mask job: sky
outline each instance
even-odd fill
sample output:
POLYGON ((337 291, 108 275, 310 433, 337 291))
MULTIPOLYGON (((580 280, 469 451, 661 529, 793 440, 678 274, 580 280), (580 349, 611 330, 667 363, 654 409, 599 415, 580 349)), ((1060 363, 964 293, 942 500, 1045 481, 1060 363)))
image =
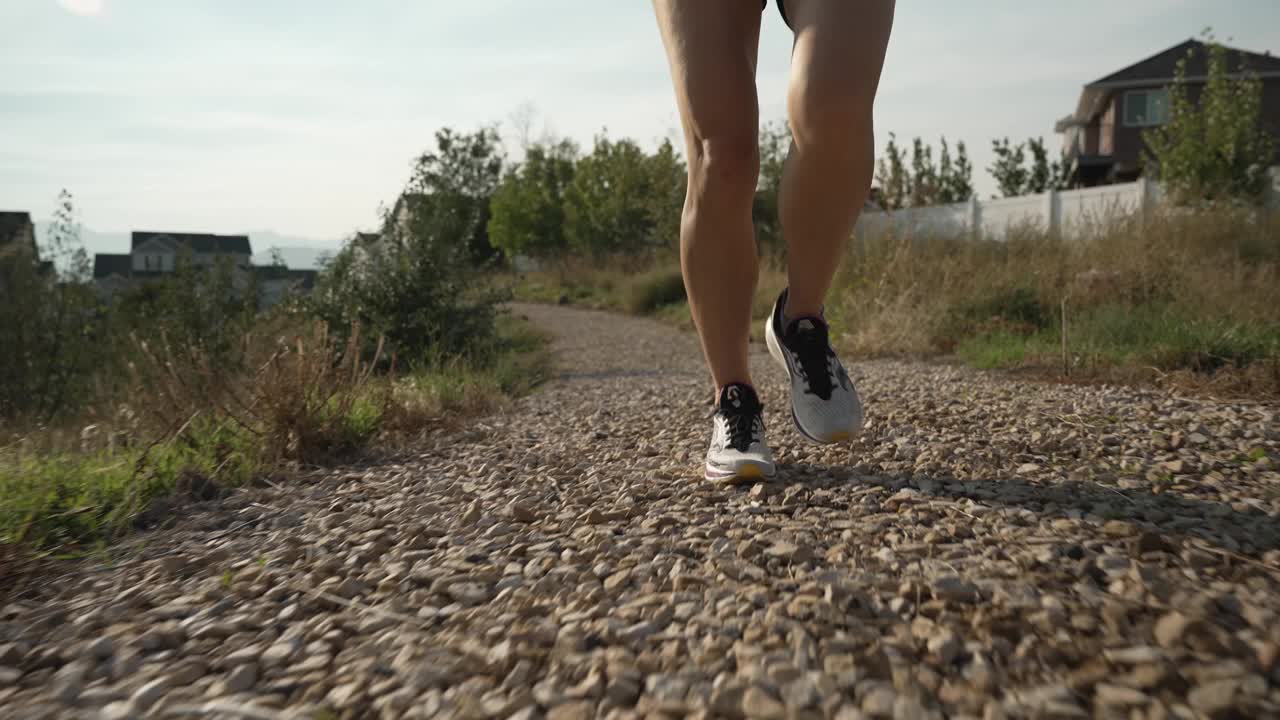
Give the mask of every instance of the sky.
MULTIPOLYGON (((586 148, 598 132, 635 138, 645 146, 680 135, 668 70, 649 1, 641 0, 311 0, 2 0, 0 26, 7 29, 0 50, 0 210, 29 210, 37 219, 50 216, 59 188, 72 191, 83 223, 114 245, 131 229, 260 234, 318 247, 377 224, 379 206, 392 204, 407 179, 413 158, 429 147, 440 127, 468 130, 497 122, 512 140, 512 116, 532 107, 535 131, 570 137, 586 148)), ((985 195, 994 187, 986 172, 992 138, 1043 136, 1055 148, 1054 121, 1072 111, 1082 85, 1201 33, 1207 26, 1234 47, 1280 53, 1280 3, 1275 0, 1082 0, 1070 3, 1017 0, 904 0, 899 2, 875 111, 879 148, 892 130, 901 139, 965 141, 974 162, 976 186, 985 195)), ((771 3, 764 16, 757 81, 763 120, 783 118, 791 36, 771 3)), ((90 251, 125 251, 123 244, 90 251)))

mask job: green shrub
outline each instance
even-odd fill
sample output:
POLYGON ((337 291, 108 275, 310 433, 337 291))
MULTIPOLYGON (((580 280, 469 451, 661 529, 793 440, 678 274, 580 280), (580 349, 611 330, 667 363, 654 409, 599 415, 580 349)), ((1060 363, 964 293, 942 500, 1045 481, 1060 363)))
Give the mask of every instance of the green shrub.
POLYGON ((627 285, 625 297, 625 309, 632 314, 646 314, 651 313, 665 306, 681 302, 687 298, 682 275, 679 269, 662 268, 634 277, 627 285))

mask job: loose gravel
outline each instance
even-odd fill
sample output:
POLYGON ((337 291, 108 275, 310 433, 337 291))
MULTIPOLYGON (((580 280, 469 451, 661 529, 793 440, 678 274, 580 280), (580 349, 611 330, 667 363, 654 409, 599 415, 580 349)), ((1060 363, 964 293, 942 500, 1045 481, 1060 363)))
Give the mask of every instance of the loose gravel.
POLYGON ((13 594, 0 608, 0 717, 673 718, 1126 718, 1280 718, 1280 408, 1188 398, 1143 389, 1041 385, 944 365, 883 361, 851 364, 868 409, 868 429, 854 444, 838 447, 809 446, 790 428, 782 373, 758 350, 752 359, 781 473, 774 482, 730 488, 699 479, 712 397, 694 337, 650 321, 550 306, 516 307, 555 333, 562 372, 549 386, 504 411, 377 464, 312 473, 287 486, 252 489, 194 508, 174 527, 137 536, 113 566, 87 561, 13 594))

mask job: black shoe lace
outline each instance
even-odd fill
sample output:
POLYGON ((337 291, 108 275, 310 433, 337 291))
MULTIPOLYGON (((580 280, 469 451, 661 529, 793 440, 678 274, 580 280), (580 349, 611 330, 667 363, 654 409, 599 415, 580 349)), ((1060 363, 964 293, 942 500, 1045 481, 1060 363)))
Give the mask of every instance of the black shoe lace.
POLYGON ((834 383, 829 360, 831 355, 826 329, 820 325, 816 325, 811 328, 797 327, 787 343, 796 355, 800 366, 800 375, 805 382, 807 391, 825 401, 831 399, 834 383))
POLYGON ((754 440, 756 423, 759 415, 749 411, 737 411, 733 412, 723 412, 726 419, 728 434, 728 445, 742 452, 746 452, 754 440))
POLYGON ((755 438, 757 423, 763 424, 760 414, 761 408, 753 393, 746 398, 741 397, 742 389, 737 386, 731 386, 725 389, 725 398, 730 403, 723 403, 716 411, 724 417, 727 425, 728 445, 742 452, 746 452, 755 438))

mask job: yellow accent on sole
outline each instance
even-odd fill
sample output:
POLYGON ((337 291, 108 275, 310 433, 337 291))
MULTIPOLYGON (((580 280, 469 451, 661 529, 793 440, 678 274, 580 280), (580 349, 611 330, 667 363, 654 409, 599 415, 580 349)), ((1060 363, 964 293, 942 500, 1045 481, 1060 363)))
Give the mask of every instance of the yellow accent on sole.
POLYGON ((831 434, 828 439, 828 442, 834 443, 847 441, 851 439, 852 435, 849 431, 842 431, 831 434))
POLYGON ((762 469, 756 465, 743 465, 737 472, 735 477, 744 479, 749 478, 758 478, 763 477, 764 474, 762 469))

